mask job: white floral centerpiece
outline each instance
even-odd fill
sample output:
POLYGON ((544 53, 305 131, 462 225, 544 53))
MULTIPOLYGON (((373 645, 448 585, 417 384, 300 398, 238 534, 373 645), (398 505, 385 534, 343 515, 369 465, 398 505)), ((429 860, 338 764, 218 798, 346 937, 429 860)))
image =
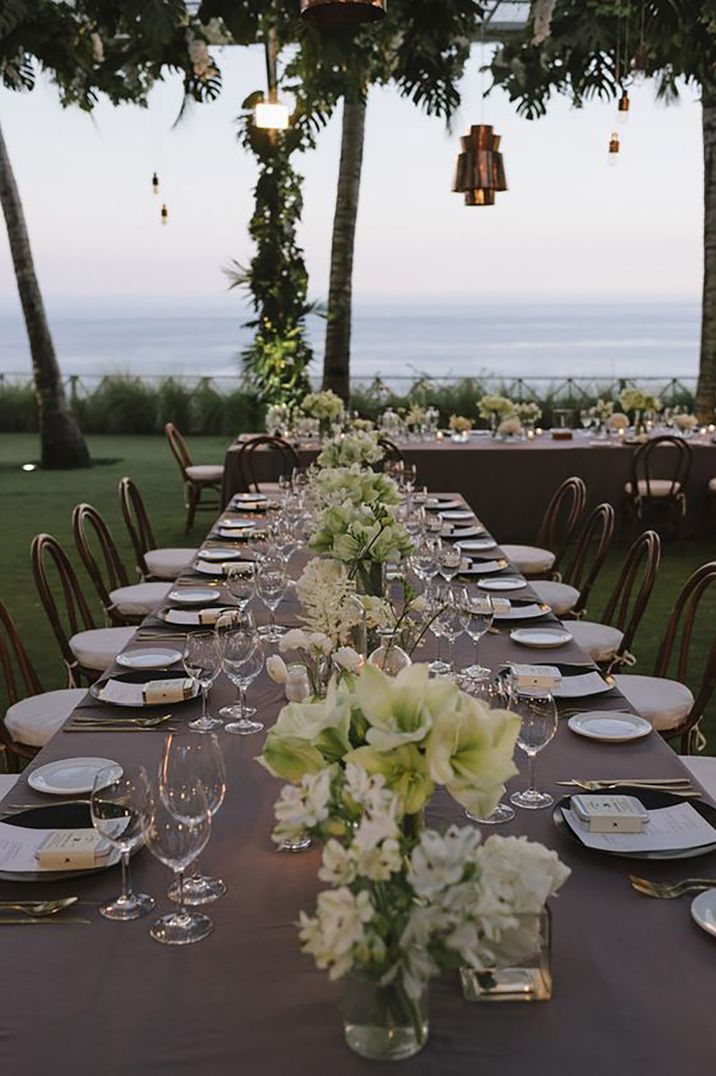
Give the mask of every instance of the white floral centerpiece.
POLYGON ((449 420, 449 427, 452 432, 453 440, 466 441, 469 433, 472 428, 472 421, 464 416, 453 414, 449 420))
POLYGON ((683 433, 692 433, 698 424, 698 420, 695 415, 687 413, 678 413, 673 416, 674 425, 683 433))
POLYGON ((338 420, 344 411, 344 403, 339 396, 330 390, 307 394, 301 402, 301 408, 306 415, 318 421, 320 430, 323 435, 330 433, 332 423, 338 420))
POLYGON ((271 435, 285 437, 291 426, 293 418, 293 408, 290 404, 284 403, 280 403, 269 406, 266 412, 265 424, 266 432, 271 435))
POLYGON ((503 419, 499 424, 497 428, 497 434, 504 439, 513 438, 519 436, 522 432, 522 423, 518 415, 514 414, 503 419))
POLYGON ((542 418, 542 409, 536 401, 526 401, 515 404, 515 413, 528 428, 532 428, 542 418))
POLYGON ((371 466, 381 461, 385 454, 384 448, 379 444, 379 439, 376 433, 364 431, 356 431, 349 434, 341 435, 324 447, 316 461, 317 465, 322 468, 332 468, 348 466, 355 464, 363 466, 371 466))
POLYGON ((629 426, 629 419, 627 415, 621 412, 614 412, 606 418, 605 425, 608 430, 625 431, 629 426))
POLYGON ((308 834, 325 843, 319 877, 331 887, 320 894, 315 915, 300 914, 301 945, 334 980, 348 976, 347 1004, 355 1009, 347 1019, 348 1044, 367 1056, 407 1056, 421 1048, 427 1037, 425 994, 428 979, 440 971, 468 967, 482 971, 533 953, 545 900, 560 887, 568 873, 555 854, 522 839, 492 837, 482 846, 478 829, 451 827, 443 834, 421 827, 423 809, 439 785, 472 813, 485 814, 498 802, 505 780, 516 772, 512 759, 520 720, 509 711, 493 710, 444 679, 430 679, 426 666, 413 665, 392 679, 371 665, 341 684, 332 681, 324 701, 285 706, 268 735, 260 762, 274 775, 288 781, 277 801, 274 840, 278 843, 308 834))
POLYGON ((477 401, 477 409, 480 417, 489 421, 491 431, 495 434, 500 421, 509 416, 515 413, 515 404, 508 398, 498 394, 485 394, 477 401))
POLYGON ((652 414, 661 409, 661 403, 657 397, 652 394, 637 388, 626 388, 621 391, 619 398, 620 405, 627 414, 632 414, 633 420, 634 433, 638 436, 645 432, 644 425, 644 417, 648 414, 652 414))

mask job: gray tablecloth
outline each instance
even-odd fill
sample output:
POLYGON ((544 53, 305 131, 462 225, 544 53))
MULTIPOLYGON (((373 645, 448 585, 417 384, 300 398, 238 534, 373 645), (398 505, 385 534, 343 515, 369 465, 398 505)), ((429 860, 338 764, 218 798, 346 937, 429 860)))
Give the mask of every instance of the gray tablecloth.
MULTIPOLYGON (((241 737, 222 736, 230 787, 201 863, 206 871, 222 875, 230 887, 226 897, 206 908, 217 928, 203 943, 178 949, 158 945, 148 937, 148 919, 122 924, 100 920, 93 905, 79 908, 93 920, 91 926, 0 927, 3 968, 0 1013, 0 1072, 49 1076, 329 1076, 396 1072, 391 1064, 369 1064, 347 1051, 337 1004, 340 990, 299 953, 295 923, 300 909, 312 910, 317 890, 318 849, 297 855, 276 852, 270 840, 272 806, 280 785, 255 763, 263 737, 241 737)), ((634 870, 656 878, 716 873, 716 855, 668 865, 620 860, 587 852, 556 833, 548 811, 518 811, 516 820, 499 832, 527 835, 557 849, 574 873, 553 905, 555 994, 552 1002, 531 1004, 467 1004, 453 975, 432 983, 430 994, 431 1042, 403 1068, 416 1076, 527 1076, 675 1076, 713 1076, 716 1033, 711 1001, 716 987, 716 944, 689 921, 688 900, 660 902, 641 897, 630 889, 626 876, 634 870)), ((538 784, 559 795, 555 780, 599 776, 667 776, 684 774, 679 760, 656 734, 624 747, 605 746, 580 740, 563 725, 538 762, 538 784)), ((162 748, 162 734, 66 734, 59 732, 32 765, 71 755, 98 755, 155 768, 162 748)), ((79 894, 89 902, 117 894, 120 872, 111 870, 89 878, 46 886, 47 895, 79 894)), ((133 862, 134 883, 158 899, 158 912, 166 910, 167 874, 145 850, 133 862)), ((283 702, 281 690, 264 676, 250 693, 263 721, 270 725, 283 702)), ((480 657, 493 667, 524 653, 503 634, 484 637, 480 657)), ((0 900, 37 897, 46 887, 9 884, 0 883, 0 900)), ((456 804, 439 796, 428 814, 433 822, 458 818, 456 804)), ((6 802, 41 802, 22 779, 6 802)), ((234 696, 229 682, 220 679, 211 695, 216 708, 234 696)), ((189 703, 176 710, 178 721, 193 717, 198 705, 189 703)), ((593 700, 595 707, 615 705, 608 697, 593 700)), ((461 640, 459 657, 468 657, 470 644, 461 640)), ((560 659, 581 657, 573 646, 560 659)))
MULTIPOLYGON (((405 459, 416 464, 419 484, 461 494, 470 504, 477 505, 485 525, 505 542, 532 542, 549 500, 559 484, 570 475, 579 475, 587 484, 589 509, 606 500, 619 512, 623 506, 625 484, 629 479, 633 449, 630 445, 592 444, 577 432, 572 442, 553 441, 547 434, 530 443, 505 443, 482 437, 474 437, 464 445, 449 441, 400 445, 405 459)), ((704 533, 713 524, 708 513, 708 481, 716 476, 716 445, 691 441, 693 451, 693 464, 687 490, 688 510, 684 536, 704 533)), ((227 503, 231 495, 245 488, 238 461, 237 447, 232 445, 226 453, 222 503, 227 503)), ((275 480, 277 463, 274 453, 256 451, 253 462, 259 480, 275 480)), ((306 465, 315 459, 319 449, 303 448, 298 451, 301 463, 306 465)))

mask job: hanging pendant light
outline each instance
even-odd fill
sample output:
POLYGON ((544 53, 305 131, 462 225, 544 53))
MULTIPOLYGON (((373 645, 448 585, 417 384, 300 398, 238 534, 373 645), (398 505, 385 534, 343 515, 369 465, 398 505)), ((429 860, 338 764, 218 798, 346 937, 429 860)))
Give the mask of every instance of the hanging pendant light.
POLYGON ((169 218, 169 213, 166 204, 162 204, 160 212, 160 220, 162 225, 167 225, 169 218))
POLYGON ((159 189, 159 180, 157 172, 154 172, 152 176, 151 187, 152 185, 152 192, 154 195, 158 195, 159 189))
POLYGON ((257 103, 254 109, 254 125, 259 128, 270 130, 285 130, 289 127, 290 119, 289 107, 277 99, 257 103))
POLYGON ((472 126, 468 135, 460 139, 462 152, 458 156, 452 190, 463 194, 466 206, 494 205, 495 193, 507 190, 507 186, 502 154, 499 150, 501 138, 495 134, 492 125, 479 124, 472 126))
POLYGON ((630 99, 627 90, 624 88, 618 102, 618 119, 622 124, 627 122, 629 117, 630 103, 630 99))
POLYGON ((618 163, 618 156, 620 152, 620 142, 618 132, 613 131, 609 143, 608 158, 608 162, 612 167, 618 163))
POLYGON ((386 13, 387 0, 301 0, 301 15, 307 21, 317 26, 329 28, 354 25, 364 22, 380 20, 386 13))

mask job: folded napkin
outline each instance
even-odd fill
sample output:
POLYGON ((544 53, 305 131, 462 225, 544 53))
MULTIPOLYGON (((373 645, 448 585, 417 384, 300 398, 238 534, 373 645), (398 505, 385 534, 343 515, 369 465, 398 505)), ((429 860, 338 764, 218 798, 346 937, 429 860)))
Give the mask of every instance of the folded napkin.
POLYGON ((117 705, 142 707, 145 703, 150 705, 182 701, 193 696, 193 685, 190 678, 178 678, 139 683, 110 679, 100 686, 99 696, 101 701, 117 705))
POLYGON ((210 626, 214 625, 222 614, 228 611, 226 607, 212 607, 199 610, 175 609, 170 609, 166 611, 163 618, 166 623, 180 625, 205 625, 210 626))
POLYGON ((510 665, 514 687, 519 691, 528 691, 535 690, 555 693, 562 680, 562 674, 556 666, 543 665, 517 664, 510 665))
POLYGON ((105 862, 110 849, 109 842, 93 829, 52 831, 34 854, 39 869, 46 870, 90 869, 105 862))
POLYGON ((609 690, 609 686, 598 671, 594 670, 587 673, 575 676, 563 677, 559 686, 554 692, 554 697, 561 699, 579 698, 588 695, 600 693, 609 690))

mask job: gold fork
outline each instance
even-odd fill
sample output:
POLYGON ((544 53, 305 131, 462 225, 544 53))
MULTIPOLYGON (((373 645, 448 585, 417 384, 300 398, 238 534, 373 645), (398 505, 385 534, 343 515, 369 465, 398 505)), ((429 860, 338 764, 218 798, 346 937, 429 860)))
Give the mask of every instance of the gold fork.
POLYGON ((704 891, 716 887, 716 879, 689 878, 678 882, 661 882, 630 875, 629 882, 636 891, 646 896, 658 899, 676 899, 690 892, 704 891))

